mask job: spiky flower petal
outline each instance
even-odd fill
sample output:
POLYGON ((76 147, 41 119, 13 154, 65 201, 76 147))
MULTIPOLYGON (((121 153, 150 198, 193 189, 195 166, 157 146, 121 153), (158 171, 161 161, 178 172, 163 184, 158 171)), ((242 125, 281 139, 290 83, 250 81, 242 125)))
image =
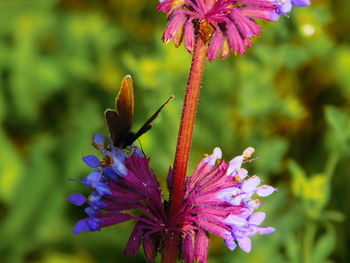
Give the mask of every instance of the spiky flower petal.
POLYGON ((243 55, 246 51, 246 47, 251 47, 252 43, 251 38, 261 33, 261 29, 254 19, 260 19, 270 21, 277 21, 280 14, 288 14, 292 9, 292 5, 305 6, 310 4, 310 0, 162 0, 157 9, 168 14, 168 25, 163 35, 163 41, 168 42, 173 41, 176 47, 180 45, 183 38, 184 38, 186 49, 192 54, 195 36, 200 34, 203 39, 210 42, 208 53, 208 60, 212 61, 221 53, 222 60, 227 57, 230 50, 236 55, 239 53, 243 55))

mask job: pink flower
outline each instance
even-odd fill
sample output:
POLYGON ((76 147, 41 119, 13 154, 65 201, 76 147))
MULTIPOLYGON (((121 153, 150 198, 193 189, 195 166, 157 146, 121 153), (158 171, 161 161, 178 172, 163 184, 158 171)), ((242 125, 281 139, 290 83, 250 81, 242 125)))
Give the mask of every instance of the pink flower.
MULTIPOLYGON (((163 41, 168 42, 173 41, 177 48, 184 38, 186 49, 191 53, 193 52, 196 35, 200 34, 203 39, 209 43, 208 60, 212 61, 221 53, 221 58, 225 59, 231 51, 236 55, 239 53, 243 55, 246 51, 246 47, 252 47, 251 38, 261 33, 261 29, 254 19, 260 19, 270 21, 277 21, 280 14, 286 14, 285 7, 287 1, 275 0, 161 0, 157 9, 168 14, 168 25, 163 35, 163 41)), ((308 0, 293 1, 293 4, 300 6, 305 6, 311 3, 308 0)), ((291 11, 291 6, 287 11, 291 11)))
POLYGON ((254 19, 261 19, 270 21, 274 21, 278 20, 279 16, 277 12, 278 6, 275 0, 242 0, 238 1, 234 0, 164 0, 158 6, 158 10, 169 13, 168 24, 162 39, 166 42, 173 41, 178 47, 184 37, 186 49, 191 53, 193 52, 195 35, 199 32, 206 40, 210 42, 208 53, 208 60, 213 61, 221 50, 221 58, 224 59, 229 55, 230 49, 235 55, 238 53, 244 54, 246 47, 251 47, 251 37, 257 35, 262 31, 254 19))
POLYGON ((234 158, 228 163, 221 161, 216 165, 217 160, 221 158, 221 149, 215 148, 213 154, 203 159, 197 167, 193 175, 186 180, 185 200, 176 216, 178 222, 171 223, 180 226, 178 230, 184 234, 182 253, 183 260, 187 263, 192 263, 194 259, 201 262, 206 262, 209 241, 208 234, 212 233, 224 239, 229 249, 234 250, 239 245, 243 251, 250 252, 251 248, 251 242, 250 238, 256 234, 268 234, 274 231, 275 228, 260 226, 265 217, 265 212, 254 212, 260 205, 260 201, 254 198, 255 194, 260 197, 264 197, 269 195, 277 190, 273 187, 266 185, 259 186, 261 179, 257 176, 253 176, 249 177, 246 169, 240 167, 245 162, 250 161, 249 159, 254 150, 253 148, 246 149, 243 154, 234 158))
MULTIPOLYGON (((224 239, 229 249, 234 250, 238 244, 244 252, 251 252, 251 237, 257 234, 268 234, 274 231, 274 228, 261 226, 266 213, 254 211, 260 206, 260 200, 254 199, 255 195, 262 197, 272 194, 276 189, 267 185, 259 186, 261 181, 258 176, 248 176, 248 171, 241 167, 243 163, 250 162, 254 149, 249 147, 244 152, 227 163, 223 161, 217 162, 222 156, 221 150, 217 148, 200 162, 192 176, 186 179, 185 187, 184 200, 175 214, 171 217, 167 213, 167 208, 162 198, 162 194, 159 183, 149 166, 149 161, 137 147, 131 145, 131 150, 123 150, 115 147, 110 139, 98 133, 93 138, 93 144, 103 155, 102 159, 92 155, 83 157, 83 161, 90 167, 94 169, 87 177, 83 178, 81 182, 93 190, 88 198, 78 192, 68 197, 69 201, 78 206, 89 205, 84 209, 88 217, 77 222, 74 233, 78 234, 84 231, 98 231, 102 228, 131 220, 137 221, 125 250, 125 255, 135 255, 142 244, 147 261, 153 262, 160 249, 167 233, 173 231, 180 233, 182 238, 182 258, 187 263, 200 262, 207 263, 207 252, 209 244, 209 234, 211 233, 224 239)), ((168 186, 172 185, 172 170, 169 171, 168 186)))
POLYGON ((75 234, 79 234, 83 231, 98 231, 102 228, 135 219, 136 223, 125 250, 125 254, 130 255, 135 255, 142 243, 146 258, 153 263, 158 250, 155 245, 159 240, 162 234, 167 228, 166 224, 168 222, 161 191, 159 184, 153 172, 149 166, 149 158, 144 157, 141 151, 135 146, 131 146, 129 150, 123 150, 115 147, 111 139, 101 134, 97 134, 93 136, 93 144, 103 155, 102 160, 92 155, 86 156, 82 159, 88 166, 95 169, 87 177, 83 178, 81 182, 93 190, 88 198, 79 193, 72 194, 67 199, 72 203, 78 206, 89 205, 84 209, 88 217, 77 222, 74 231, 75 234))

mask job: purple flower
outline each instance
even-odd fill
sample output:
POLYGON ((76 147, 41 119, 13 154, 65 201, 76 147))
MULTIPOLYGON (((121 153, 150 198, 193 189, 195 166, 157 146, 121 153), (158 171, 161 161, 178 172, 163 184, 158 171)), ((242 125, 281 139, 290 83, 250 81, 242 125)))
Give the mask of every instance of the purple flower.
POLYGON ((232 250, 236 248, 236 244, 234 242, 235 239, 242 250, 248 253, 251 251, 251 242, 250 237, 256 234, 260 234, 262 235, 271 233, 275 231, 275 229, 271 227, 266 227, 260 226, 264 219, 266 214, 262 212, 259 212, 252 214, 247 218, 239 216, 233 215, 228 216, 225 220, 225 223, 231 226, 231 230, 225 234, 226 236, 226 242, 229 248, 232 250))
POLYGON ((168 25, 163 35, 163 41, 168 42, 173 41, 177 48, 184 38, 186 49, 191 53, 193 52, 195 40, 195 36, 199 32, 205 41, 209 41, 208 60, 213 61, 218 56, 221 50, 221 58, 225 59, 231 51, 236 55, 239 53, 243 55, 246 51, 246 47, 252 47, 251 37, 255 36, 261 33, 261 29, 254 19, 260 19, 270 21, 277 21, 280 14, 285 14, 289 12, 291 8, 287 10, 287 5, 292 4, 300 6, 304 6, 310 4, 309 0, 161 0, 157 9, 168 14, 168 25))
POLYGON ((73 194, 68 197, 68 200, 75 205, 80 206, 89 203, 85 210, 88 217, 77 222, 74 230, 74 234, 78 234, 84 231, 97 231, 104 227, 116 224, 130 220, 136 220, 137 223, 128 243, 125 253, 128 255, 134 255, 142 243, 147 259, 152 262, 157 253, 157 249, 154 245, 165 228, 167 217, 164 206, 159 185, 153 173, 149 167, 149 159, 143 156, 142 152, 135 146, 131 146, 131 149, 125 151, 115 147, 110 139, 102 135, 98 134, 93 136, 93 144, 103 155, 101 160, 94 156, 87 156, 82 159, 87 165, 95 169, 86 177, 81 182, 94 190, 87 199, 83 194, 73 194), (140 211, 135 216, 135 211, 129 212, 133 210, 140 211))
POLYGON ((256 176, 253 176, 241 183, 237 184, 237 186, 224 189, 217 194, 217 198, 221 200, 229 203, 233 205, 239 205, 242 201, 246 202, 252 199, 253 195, 256 193, 258 196, 265 197, 273 193, 276 189, 270 186, 266 185, 261 186, 257 187, 260 183, 260 178, 256 176))
POLYGON ((276 4, 278 5, 277 13, 287 15, 293 9, 293 5, 295 5, 301 7, 307 6, 311 4, 310 0, 276 0, 276 4))
MULTIPOLYGON (((240 155, 234 158, 229 162, 219 161, 223 155, 219 148, 215 148, 212 154, 207 156, 200 162, 192 176, 187 178, 183 202, 174 216, 170 217, 167 214, 160 187, 156 178, 149 166, 149 159, 143 156, 142 152, 134 146, 129 149, 122 150, 115 147, 110 139, 101 135, 94 135, 93 144, 104 156, 100 159, 94 156, 87 156, 82 159, 88 166, 94 169, 88 176, 82 179, 82 183, 93 190, 88 198, 81 194, 76 193, 69 196, 68 200, 75 205, 80 206, 87 204, 85 211, 88 217, 77 222, 74 231, 75 235, 85 231, 99 231, 101 228, 134 219, 136 223, 125 250, 125 255, 135 255, 142 243, 145 255, 148 261, 153 262, 162 245, 166 232, 175 231, 181 234, 182 240, 182 257, 185 263, 202 262, 207 262, 207 252, 209 245, 209 233, 214 234, 224 239, 228 247, 232 250, 238 246, 247 253, 251 250, 251 242, 250 238, 256 234, 267 234, 273 232, 273 228, 261 226, 266 213, 254 211, 260 206, 260 200, 254 199, 255 195, 262 197, 272 194, 276 189, 267 185, 260 185, 261 181, 258 176, 248 176, 248 171, 240 166, 245 163, 251 161, 250 157, 254 152, 254 148, 248 148, 240 155)), ((167 182, 170 187, 172 183, 172 169, 170 169, 167 182)))
POLYGON ((195 260, 202 262, 206 262, 207 252, 207 248, 209 244, 208 233, 212 233, 224 239, 230 250, 236 249, 237 243, 244 252, 250 252, 251 248, 251 243, 250 238, 256 234, 267 234, 273 232, 274 228, 260 226, 265 217, 265 212, 254 212, 260 205, 260 201, 254 198, 255 194, 261 197, 267 196, 273 193, 276 189, 270 186, 266 185, 259 186, 261 181, 259 177, 255 176, 248 177, 248 171, 240 167, 244 162, 248 162, 254 151, 253 147, 246 149, 243 154, 234 158, 228 163, 221 161, 216 167, 215 162, 222 157, 220 148, 215 148, 213 154, 203 159, 197 167, 193 175, 187 179, 185 195, 185 201, 180 209, 181 213, 177 216, 178 222, 171 223, 182 224, 180 231, 184 234, 182 253, 183 260, 187 263, 191 263, 195 260))

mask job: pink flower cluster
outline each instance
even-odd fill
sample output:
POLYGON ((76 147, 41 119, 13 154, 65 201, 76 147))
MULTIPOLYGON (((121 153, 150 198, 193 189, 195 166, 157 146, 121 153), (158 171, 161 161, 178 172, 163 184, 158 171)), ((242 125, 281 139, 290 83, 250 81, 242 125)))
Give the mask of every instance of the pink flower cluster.
MULTIPOLYGON (((252 47, 251 38, 261 33, 261 29, 254 19, 260 19, 270 21, 277 21, 280 14, 286 14, 291 10, 292 2, 286 11, 285 1, 277 0, 162 0, 158 6, 158 10, 169 14, 168 19, 168 25, 163 35, 163 41, 167 42, 173 41, 175 46, 179 46, 184 38, 186 48, 191 54, 194 49, 195 38, 200 30, 200 26, 203 22, 211 27, 206 36, 210 42, 208 53, 208 61, 214 61, 221 51, 221 58, 224 59, 229 55, 231 50, 236 56, 238 52, 243 55, 246 51, 246 47, 252 47)), ((303 6, 310 4, 310 1, 294 1, 293 4, 303 6)))
MULTIPOLYGON (((98 231, 102 228, 135 219, 136 223, 125 250, 125 255, 135 255, 142 243, 147 260, 153 263, 157 254, 160 250, 166 234, 170 231, 175 231, 181 234, 182 240, 182 258, 187 263, 192 263, 196 260, 203 263, 207 262, 207 252, 209 244, 209 233, 222 237, 231 251, 235 249, 237 244, 246 252, 250 252, 251 246, 250 237, 256 234, 267 234, 273 232, 274 228, 260 226, 266 215, 262 212, 254 212, 260 205, 260 200, 254 199, 255 195, 262 197, 272 194, 276 189, 267 185, 259 186, 261 180, 256 176, 248 177, 248 171, 240 166, 245 162, 251 161, 250 156, 254 151, 253 147, 246 149, 243 154, 234 158, 228 164, 221 160, 217 166, 217 160, 221 158, 221 152, 220 148, 215 148, 213 153, 202 160, 197 167, 193 175, 186 180, 184 201, 173 218, 167 215, 167 211, 157 179, 149 166, 149 159, 143 156, 139 149, 132 145, 131 153, 115 147, 110 139, 101 134, 96 134, 93 138, 93 144, 103 155, 102 159, 92 155, 83 157, 83 161, 94 170, 80 182, 93 190, 88 198, 78 192, 68 197, 69 201, 78 206, 88 205, 85 210, 88 217, 77 222, 74 233, 78 234, 84 231, 98 231)), ((168 179, 169 186, 172 180, 170 171, 168 179)))
POLYGON ((250 237, 256 234, 268 234, 274 231, 275 228, 260 226, 265 217, 265 212, 254 212, 260 205, 260 200, 252 198, 256 195, 261 197, 265 197, 273 193, 276 189, 270 186, 266 185, 259 186, 261 181, 259 177, 255 176, 248 177, 248 171, 241 167, 242 163, 250 161, 249 159, 254 150, 251 146, 245 150, 242 155, 236 157, 228 163, 221 161, 216 166, 216 161, 221 158, 221 149, 215 148, 213 154, 203 159, 197 167, 193 175, 187 179, 186 185, 185 200, 181 208, 178 216, 179 220, 178 225, 182 224, 181 231, 184 235, 182 254, 183 259, 186 263, 190 263, 196 260, 200 262, 206 262, 209 242, 208 233, 212 233, 223 238, 230 250, 236 249, 237 243, 243 251, 250 252, 251 248, 251 242, 250 237))

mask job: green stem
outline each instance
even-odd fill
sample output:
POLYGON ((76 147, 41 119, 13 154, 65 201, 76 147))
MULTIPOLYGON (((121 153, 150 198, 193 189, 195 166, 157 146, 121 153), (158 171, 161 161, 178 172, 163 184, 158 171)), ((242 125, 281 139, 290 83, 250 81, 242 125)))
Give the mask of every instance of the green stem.
POLYGON ((332 175, 333 177, 334 171, 335 169, 339 159, 339 155, 338 150, 333 150, 330 154, 327 161, 325 169, 325 173, 328 179, 331 179, 332 175))
POLYGON ((304 234, 303 251, 303 258, 304 258, 303 262, 306 263, 311 263, 312 261, 312 251, 316 233, 317 227, 315 222, 309 219, 307 219, 308 221, 306 224, 306 229, 304 234))

